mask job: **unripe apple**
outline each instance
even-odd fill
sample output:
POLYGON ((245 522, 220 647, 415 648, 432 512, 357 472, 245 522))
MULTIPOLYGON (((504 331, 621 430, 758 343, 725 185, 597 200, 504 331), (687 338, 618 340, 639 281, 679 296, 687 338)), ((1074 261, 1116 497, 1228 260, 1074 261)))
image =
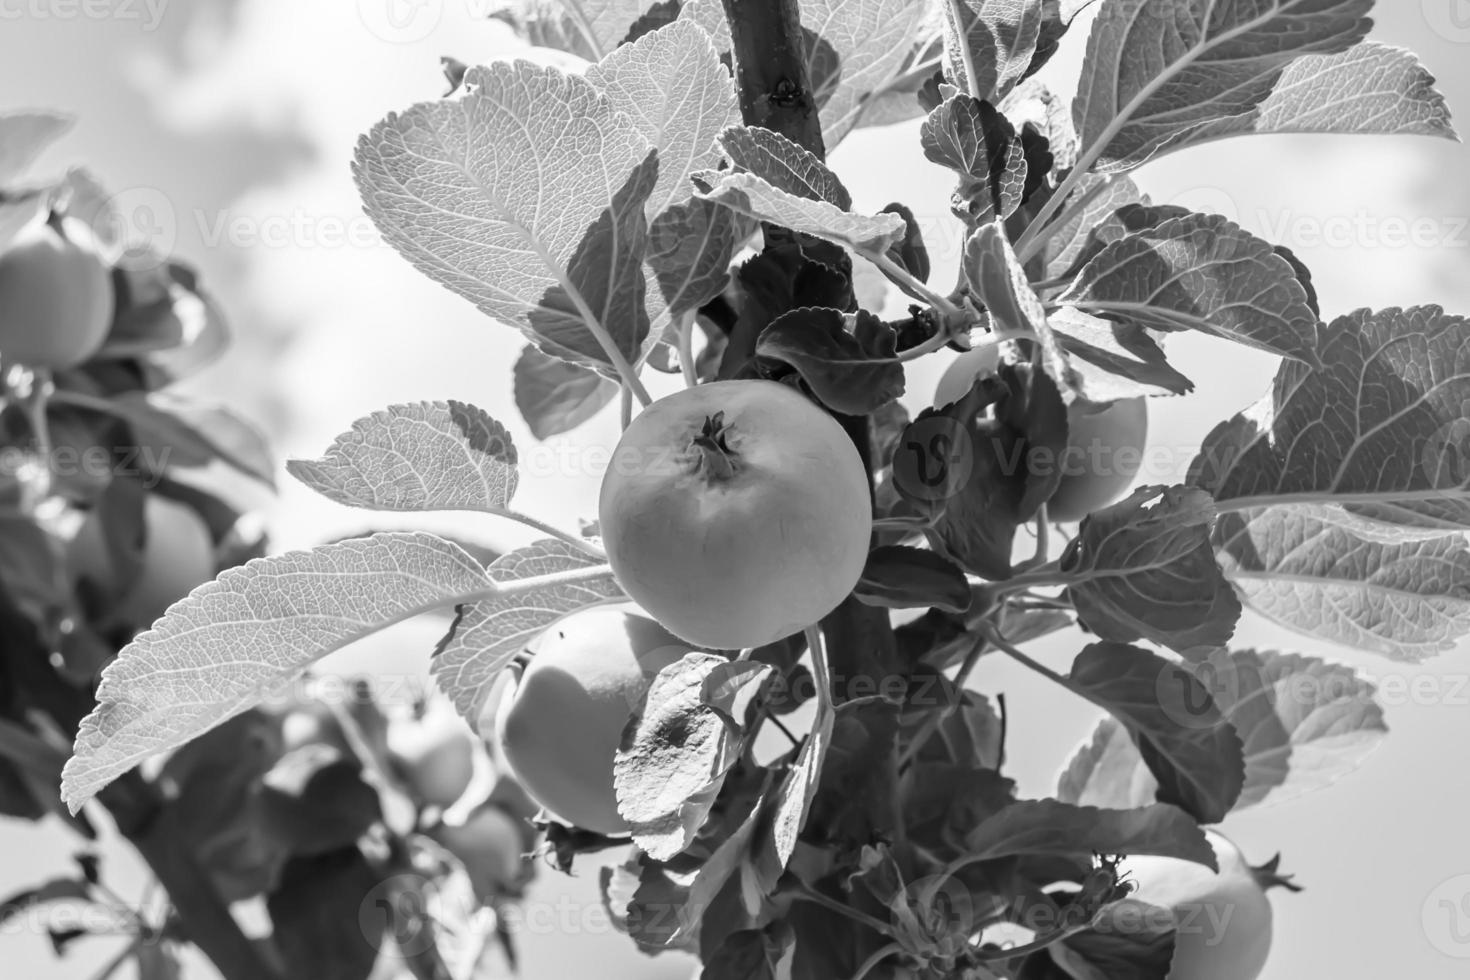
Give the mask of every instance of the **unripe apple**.
POLYGON ((41 368, 64 369, 85 362, 103 344, 112 323, 115 301, 110 273, 89 227, 79 219, 53 216, 24 227, 0 256, 0 360, 41 368))
POLYGON ((476 808, 461 825, 439 825, 430 832, 430 836, 452 853, 464 864, 477 897, 483 902, 514 888, 523 874, 526 835, 518 822, 498 805, 488 803, 476 808))
POLYGON ((443 808, 451 806, 463 795, 473 776, 475 757, 481 746, 451 703, 443 700, 432 701, 422 717, 398 719, 388 729, 389 754, 394 767, 418 802, 443 808))

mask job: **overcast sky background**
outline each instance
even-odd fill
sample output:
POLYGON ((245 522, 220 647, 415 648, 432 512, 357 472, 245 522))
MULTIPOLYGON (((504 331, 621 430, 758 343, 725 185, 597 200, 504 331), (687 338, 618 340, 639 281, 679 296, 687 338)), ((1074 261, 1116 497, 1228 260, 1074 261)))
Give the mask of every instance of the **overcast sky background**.
MULTIPOLYGON (((292 3, 285 0, 133 0, 92 18, 64 0, 0 1, 0 106, 68 109, 80 118, 74 132, 42 160, 41 172, 86 164, 202 272, 233 321, 240 342, 229 360, 194 383, 199 391, 231 401, 269 428, 283 456, 314 455, 358 416, 396 402, 455 397, 480 405, 507 424, 536 474, 522 479, 521 505, 536 516, 564 522, 594 514, 597 484, 583 449, 616 441, 614 412, 539 448, 513 410, 509 374, 522 339, 422 277, 372 236, 347 169, 356 137, 386 112, 441 95, 440 54, 472 63, 510 54, 516 45, 501 28, 476 17, 474 0, 424 0, 395 31, 385 28, 386 0, 292 3)), ((1306 892, 1275 895, 1277 938, 1266 978, 1453 978, 1470 973, 1470 850, 1465 830, 1470 791, 1470 653, 1463 649, 1418 669, 1335 648, 1247 615, 1236 645, 1285 648, 1351 662, 1400 693, 1387 710, 1393 734, 1359 772, 1317 796, 1232 816, 1224 827, 1257 863, 1279 850, 1306 892)), ((1155 199, 1228 215, 1252 231, 1292 247, 1312 269, 1325 313, 1432 302, 1470 314, 1469 151, 1462 145, 1415 139, 1273 137, 1219 143, 1167 157, 1135 175, 1155 199), (1412 245, 1392 241, 1395 224, 1428 218, 1427 237, 1412 245), (1314 240, 1323 230, 1364 229, 1343 240, 1314 240)), ((1146 476, 1154 483, 1179 477, 1204 432, 1263 393, 1275 368, 1273 359, 1224 344, 1180 337, 1170 354, 1199 387, 1189 399, 1153 404, 1151 443, 1174 449, 1172 468, 1146 476)), ((685 977, 688 962, 644 959, 601 927, 593 874, 571 880, 543 875, 530 900, 545 910, 571 910, 574 929, 525 935, 526 976, 685 977)), ((986 662, 975 685, 1009 695, 1011 764, 1025 794, 1047 795, 1058 768, 1097 720, 1091 710, 1006 662, 986 662)), ((921 158, 914 123, 854 134, 831 160, 862 208, 879 208, 899 193, 937 228, 945 219, 949 180, 921 158)), ((1464 129, 1470 123, 1470 4, 1462 0, 1394 0, 1378 4, 1376 38, 1413 48, 1436 74, 1464 129)), ((28 980, 84 979, 118 947, 96 940, 55 962, 43 933, 0 929, 0 973, 28 980)), ((61 868, 75 842, 57 825, 0 824, 0 892, 21 887, 61 868)), ((270 519, 279 547, 300 546, 368 526, 367 519, 288 485, 270 519)), ((421 676, 435 635, 433 625, 408 624, 331 661, 337 667, 421 676)), ((909 407, 925 406, 945 362, 937 357, 909 372, 909 407)), ((459 517, 453 529, 504 547, 527 540, 513 529, 459 517)), ((145 876, 123 848, 107 848, 124 895, 138 895, 145 876)), ((1053 71, 1059 91, 1070 92, 1083 45, 1079 30, 1053 71)), ((1065 634, 1036 646, 1041 660, 1064 666, 1081 638, 1065 634)), ((931 233, 938 282, 951 279, 956 251, 931 233)), ((211 975, 194 963, 187 980, 211 975)))

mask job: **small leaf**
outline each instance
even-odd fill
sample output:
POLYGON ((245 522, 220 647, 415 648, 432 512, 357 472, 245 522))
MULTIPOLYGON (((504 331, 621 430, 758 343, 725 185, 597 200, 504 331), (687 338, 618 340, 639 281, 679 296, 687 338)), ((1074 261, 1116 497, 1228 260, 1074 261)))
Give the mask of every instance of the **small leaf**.
POLYGON ((588 79, 516 60, 471 69, 465 78, 466 94, 459 98, 421 103, 383 120, 358 142, 353 171, 367 212, 388 242, 424 274, 474 303, 485 315, 516 326, 546 353, 596 369, 612 369, 611 357, 593 331, 605 331, 617 353, 629 362, 640 360, 650 330, 642 266, 647 239, 645 204, 657 183, 657 151, 588 79))
POLYGON ((1163 15, 1149 7, 1156 0, 1110 0, 1106 14, 1099 17, 1089 42, 1073 110, 1085 152, 1098 155, 1098 172, 1112 172, 1134 168, 1163 150, 1188 145, 1199 131, 1209 132, 1220 120, 1253 115, 1271 94, 1286 69, 1301 55, 1340 53, 1362 39, 1369 29, 1372 0, 1290 0, 1273 4, 1232 3, 1222 7, 1211 0, 1186 0, 1163 15))
MULTIPOLYGON (((1111 178, 1088 174, 1079 184, 1075 193, 1076 199, 1086 199, 1085 205, 1063 222, 1056 225, 1056 231, 1043 243, 1037 260, 1041 266, 1040 279, 1059 279, 1074 273, 1082 262, 1091 258, 1106 245, 1127 236, 1130 229, 1119 212, 1131 205, 1146 204, 1148 199, 1128 176, 1122 175, 1111 178)), ((1026 214, 1037 205, 1028 202, 1026 214)))
POLYGON ((820 401, 834 411, 850 415, 865 415, 904 394, 904 368, 895 356, 895 339, 893 330, 873 315, 859 310, 856 330, 849 333, 844 315, 836 309, 802 308, 782 314, 770 323, 757 339, 756 352, 759 356, 779 360, 795 368, 820 401))
POLYGON ((551 357, 528 344, 514 366, 514 395, 517 407, 535 438, 544 439, 572 430, 593 417, 618 395, 619 385, 581 366, 551 357))
MULTIPOLYGON (((1318 363, 1317 318, 1291 264, 1271 247, 1222 216, 1185 213, 1112 242, 1090 259, 1058 301, 1086 312, 1169 332, 1195 330, 1314 365, 1318 363)), ((1148 212, 1125 209, 1122 217, 1125 222, 1144 219, 1148 212)))
POLYGON ((1044 368, 1062 391, 1072 386, 1072 370, 1048 322, 1044 305, 1031 286, 1001 222, 990 222, 979 227, 965 242, 962 269, 965 281, 976 298, 987 308, 1001 335, 1034 336, 1042 351, 1044 368))
POLYGON ((813 201, 824 201, 843 211, 851 210, 851 195, 834 172, 816 156, 779 133, 760 127, 733 126, 719 134, 719 142, 726 155, 737 168, 753 174, 785 193, 813 201))
MULTIPOLYGON (((451 629, 434 654, 430 669, 439 687, 451 698, 460 714, 477 731, 496 676, 530 640, 557 621, 585 607, 626 598, 611 575, 582 581, 544 587, 531 593, 481 598, 462 607, 451 629)), ((485 571, 495 582, 503 583, 583 569, 596 570, 601 562, 566 542, 545 539, 497 558, 485 571)))
POLYGON ((961 219, 974 226, 1012 215, 1021 204, 1027 176, 1027 167, 1021 143, 1009 120, 989 103, 960 93, 948 99, 927 116, 920 130, 921 145, 928 160, 957 172, 960 181, 952 197, 951 210, 961 219))
POLYGON ((516 449, 503 426, 481 410, 459 401, 398 404, 355 421, 350 431, 339 436, 319 460, 290 460, 286 469, 299 480, 331 500, 350 506, 393 511, 471 510, 499 513, 509 504, 518 484, 516 449))
POLYGON ((1381 653, 1399 661, 1418 662, 1451 649, 1470 632, 1470 547, 1461 535, 1386 543, 1361 537, 1354 518, 1335 506, 1306 505, 1273 507, 1221 515, 1213 536, 1223 570, 1248 605, 1272 620, 1307 635, 1381 653))
POLYGON ((784 192, 749 172, 706 171, 693 176, 700 195, 750 217, 813 236, 859 252, 881 254, 903 239, 907 229, 903 218, 890 214, 868 216, 851 214, 823 201, 813 201, 784 192))
POLYGON ((1470 466, 1463 465, 1470 432, 1465 406, 1470 403, 1470 320, 1448 314, 1434 305, 1405 310, 1356 311, 1323 328, 1317 351, 1324 368, 1315 371, 1294 361, 1281 364, 1269 395, 1249 411, 1217 426, 1206 438, 1190 469, 1189 482, 1210 492, 1225 511, 1278 505, 1339 504, 1401 541, 1423 532, 1446 533, 1470 530, 1470 466))
POLYGON ((1168 980, 1175 949, 1175 918, 1168 909, 1152 906, 1134 899, 1125 899, 1104 912, 1106 927, 1088 929, 1049 947, 1046 952, 1061 967, 1064 977, 1115 980, 1168 980))
POLYGON ((634 840, 653 860, 666 861, 685 849, 706 818, 724 774, 738 753, 741 730, 733 720, 704 701, 706 679, 729 662, 722 656, 691 651, 680 660, 663 668, 651 683, 642 708, 629 723, 614 761, 614 780, 619 812, 629 823, 634 840))
POLYGON ((870 552, 863 574, 854 590, 854 596, 865 603, 891 608, 919 608, 931 606, 957 613, 965 612, 971 601, 970 587, 963 571, 942 556, 931 551, 905 546, 882 546, 870 552))
POLYGON ((1242 610, 1239 601, 1222 574, 1209 540, 1214 509, 1207 495, 1184 487, 1144 487, 1118 504, 1090 516, 1061 559, 1061 569, 1074 579, 1067 589, 1081 621, 1103 639, 1126 643, 1143 638, 1181 652, 1221 645, 1229 640, 1242 610))
MULTIPOLYGON (((380 883, 380 875, 355 846, 323 855, 296 859, 287 865, 279 887, 268 896, 267 907, 274 927, 272 936, 285 960, 298 975, 330 980, 366 980, 372 973, 394 904, 392 888, 380 883)), ((415 938, 409 930, 393 930, 396 936, 415 938)))
POLYGON ((979 861, 1012 856, 1119 854, 1175 857, 1218 869, 1214 853, 1201 829, 1184 811, 1164 803, 1128 810, 1112 810, 1073 806, 1053 800, 1024 800, 1013 803, 974 828, 965 839, 969 856, 979 861))
POLYGON ((931 272, 931 266, 929 254, 924 242, 919 222, 910 208, 900 203, 894 202, 884 207, 881 213, 893 213, 903 218, 906 224, 906 231, 903 240, 890 250, 889 257, 921 282, 927 282, 931 272))
POLYGON ((108 413, 127 421, 144 458, 157 460, 163 467, 202 467, 219 460, 268 487, 274 487, 276 462, 265 437, 258 429, 226 406, 203 403, 163 392, 127 392, 108 400, 108 413))
POLYGON ((74 811, 114 778, 155 753, 179 745, 268 698, 318 659, 368 634, 416 614, 493 593, 495 585, 482 566, 458 546, 425 532, 378 534, 256 560, 225 572, 175 604, 154 628, 136 637, 103 672, 94 708, 80 726, 73 755, 63 771, 63 798, 74 811))
POLYGON ((1128 730, 1158 784, 1158 801, 1179 806, 1202 823, 1218 823, 1230 810, 1241 793, 1245 772, 1241 738, 1214 703, 1209 690, 1188 670, 1137 647, 1107 642, 1090 644, 1076 657, 1069 679, 1093 701, 1111 712, 1128 730))
POLYGON ((1077 381, 1077 393, 1086 400, 1102 404, 1127 398, 1190 393, 1194 388, 1194 383, 1168 363, 1163 351, 1147 330, 1137 324, 1106 320, 1066 307, 1050 315, 1049 322, 1061 347, 1069 356, 1077 381))
POLYGON ((758 843, 754 866, 761 894, 769 894, 788 865, 820 784, 825 757, 831 742, 835 720, 835 711, 818 711, 815 724, 803 743, 793 764, 782 780, 770 805, 771 814, 758 843))

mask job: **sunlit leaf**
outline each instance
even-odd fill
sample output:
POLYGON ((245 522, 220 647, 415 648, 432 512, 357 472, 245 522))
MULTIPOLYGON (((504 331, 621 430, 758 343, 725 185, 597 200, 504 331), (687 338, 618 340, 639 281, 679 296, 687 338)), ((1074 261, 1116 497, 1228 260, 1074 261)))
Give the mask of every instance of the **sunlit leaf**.
POLYGON ((904 238, 906 226, 901 216, 887 213, 869 216, 844 211, 824 201, 814 201, 785 192, 756 176, 745 172, 707 171, 694 176, 702 196, 753 218, 814 236, 857 251, 880 254, 904 238))

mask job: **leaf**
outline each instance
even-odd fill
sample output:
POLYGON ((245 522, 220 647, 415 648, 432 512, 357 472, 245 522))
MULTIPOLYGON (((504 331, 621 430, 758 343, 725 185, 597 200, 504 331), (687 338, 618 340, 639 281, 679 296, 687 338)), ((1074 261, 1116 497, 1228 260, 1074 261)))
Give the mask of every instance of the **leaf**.
POLYGON ((1108 244, 1086 264, 1058 301, 1086 312, 1165 331, 1195 330, 1314 365, 1318 363, 1317 318, 1290 263, 1270 246, 1220 215, 1183 214, 1108 244))
POLYGON ((393 511, 469 510, 503 514, 518 485, 516 449, 503 426, 483 411, 460 401, 396 404, 353 422, 352 429, 338 437, 319 460, 288 460, 287 469, 298 480, 329 499, 348 506, 393 511))
POLYGON ((74 118, 62 113, 43 111, 9 111, 0 114, 0 185, 8 189, 20 178, 25 170, 54 142, 69 130, 75 122, 74 118))
POLYGON ((580 366, 546 355, 529 344, 523 350, 514 367, 514 395, 517 407, 535 438, 543 440, 571 430, 592 418, 618 395, 619 385, 580 366))
POLYGON ((1163 11, 1154 0, 1110 0, 1095 22, 1083 66, 1073 113, 1086 155, 1097 157, 1096 171, 1104 173, 1132 169, 1159 153, 1190 144, 1201 131, 1208 131, 1220 120, 1253 115, 1269 97, 1284 72, 1299 55, 1340 53, 1362 39, 1369 29, 1372 0, 1275 0, 1267 5, 1249 0, 1184 0, 1163 11))
POLYGON ((1231 638, 1242 607, 1221 571, 1209 539, 1215 509, 1207 495, 1187 487, 1144 487, 1119 503, 1085 518, 1079 533, 1060 560, 1061 569, 1072 579, 1067 590, 1081 621, 1102 639, 1126 643, 1143 638, 1181 652, 1221 645, 1231 638))
POLYGON ((165 940, 151 941, 139 941, 133 952, 137 967, 137 980, 180 980, 184 976, 182 963, 174 943, 165 940))
POLYGON ((1208 689, 1188 670, 1138 647, 1106 642, 1087 645, 1074 662, 1068 679, 1090 700, 1106 709, 1126 727, 1158 784, 1157 800, 1179 806, 1203 824, 1222 821, 1240 795, 1245 775, 1242 740, 1214 702, 1208 689))
POLYGON ((631 31, 650 5, 647 0, 494 0, 476 12, 509 24, 521 36, 536 45, 553 47, 595 60, 615 50, 631 31))
POLYGON ((796 370, 819 400, 834 411, 850 415, 866 415, 904 393, 904 369, 895 356, 895 337, 893 330, 872 314, 860 310, 856 316, 856 329, 849 333, 844 315, 836 309, 802 308, 781 314, 757 338, 756 355, 786 363, 796 370))
POLYGON ((302 745, 283 756, 263 778, 260 794, 259 816, 263 832, 294 857, 321 854, 350 846, 382 817, 378 792, 363 781, 360 763, 327 744, 317 743, 302 745))
POLYGON ((649 329, 642 264, 648 235, 644 206, 657 180, 657 154, 631 122, 589 80, 517 60, 470 69, 463 97, 419 104, 384 119, 358 141, 353 170, 366 210, 386 240, 421 272, 474 303, 484 314, 520 328, 543 352, 609 374, 615 365, 595 334, 604 331, 618 355, 631 363, 640 359, 649 329))
MULTIPOLYGON (((225 406, 199 402, 165 392, 125 392, 107 399, 105 411, 99 404, 96 409, 127 421, 142 456, 156 460, 165 467, 203 467, 220 460, 267 487, 274 487, 276 462, 265 436, 253 425, 225 406)), ((82 407, 91 410, 94 406, 89 403, 82 407)))
POLYGON ((1224 572, 1251 607, 1276 622, 1315 637, 1381 653, 1401 661, 1416 662, 1451 649, 1470 632, 1470 548, 1462 535, 1389 543, 1364 539, 1355 532, 1353 518, 1334 506, 1308 505, 1297 507, 1275 507, 1222 515, 1213 535, 1224 572))
POLYGON ((728 266, 740 241, 750 232, 745 223, 729 212, 692 199, 691 173, 716 166, 721 156, 714 140, 741 117, 730 74, 706 32, 691 20, 676 20, 620 47, 589 68, 586 77, 609 97, 614 111, 624 114, 658 154, 658 179, 644 209, 650 228, 646 259, 650 271, 647 295, 653 336, 660 336, 678 315, 697 308, 725 287, 728 266))
POLYGON ((946 76, 962 92, 974 84, 973 95, 985 99, 1005 95, 1029 70, 1036 53, 1043 21, 1043 0, 951 0, 944 3, 946 44, 946 76))
POLYGON ((1109 927, 1087 929, 1047 948, 1047 954, 1062 967, 1066 977, 1090 980, 1168 980, 1175 947, 1175 918, 1170 911, 1133 899, 1125 899, 1109 909, 1109 927))
POLYGON ((850 194, 839 178, 818 157, 779 133, 760 127, 733 126, 719 134, 719 142, 726 155, 735 167, 755 175, 785 193, 815 201, 824 201, 843 211, 850 210, 852 203, 850 194))
POLYGON ((890 608, 920 608, 930 606, 961 614, 970 606, 971 597, 969 584, 962 570, 941 555, 918 548, 894 545, 878 547, 871 551, 861 577, 854 589, 854 596, 864 603, 890 608))
POLYGON ((704 692, 708 677, 728 664, 727 657, 691 651, 680 660, 663 668, 653 680, 641 709, 630 722, 614 758, 614 781, 619 813, 628 821, 634 841, 654 860, 666 861, 686 849, 706 818, 724 774, 738 754, 741 729, 729 716, 706 703, 704 692))
POLYGON ((74 811, 118 775, 157 752, 180 745, 271 696, 317 660, 359 638, 421 612, 491 594, 496 587, 484 568, 460 547, 424 532, 382 533, 252 561, 226 571, 171 607, 166 616, 131 642, 103 672, 94 709, 81 724, 73 754, 63 773, 63 798, 74 811))
POLYGON ((1021 143, 1009 120, 989 103, 964 94, 950 97, 928 115, 920 129, 921 144, 928 160, 957 172, 961 179, 951 199, 951 209, 956 216, 973 226, 1012 215, 1021 204, 1027 176, 1027 166, 1021 143))
POLYGON ((1130 229, 1118 212, 1130 205, 1146 204, 1148 199, 1127 175, 1107 176, 1087 175, 1078 185, 1075 199, 1087 201, 1077 212, 1056 226, 1056 231, 1040 244, 1038 259, 1041 265, 1040 279, 1056 279, 1069 276, 1081 262, 1092 257, 1106 245, 1127 236, 1130 229))
POLYGON ((1190 139, 1191 144, 1248 133, 1318 133, 1418 135, 1457 139, 1443 95, 1434 89, 1435 80, 1411 51, 1365 40, 1337 54, 1301 56, 1287 67, 1269 97, 1252 113, 1219 120, 1190 139))
POLYGON ((966 838, 967 854, 974 861, 1026 855, 1078 855, 1107 854, 1154 855, 1179 858, 1217 869, 1214 853, 1202 831, 1188 815, 1174 806, 1159 804, 1128 810, 1112 810, 1073 806, 1053 800, 1025 800, 1014 802, 975 827, 966 838))
MULTIPOLYGON (((1380 744, 1387 730, 1372 684, 1358 676, 1352 668, 1294 654, 1265 650, 1216 651, 1191 668, 1243 740, 1246 779, 1232 813, 1257 804, 1283 802, 1329 786, 1353 770, 1380 744)), ((1068 802, 1107 807, 1133 807, 1153 798, 1157 785, 1123 726, 1109 717, 1100 723, 1090 741, 1078 750, 1059 780, 1058 797, 1068 802)))
POLYGON ((1137 324, 1105 320, 1066 306, 1047 318, 1061 348, 1068 355, 1077 383, 1077 392, 1085 400, 1101 404, 1128 398, 1190 393, 1194 388, 1193 382, 1168 363, 1163 351, 1147 330, 1137 324))
POLYGON ((803 29, 810 31, 836 54, 835 64, 824 64, 815 45, 808 45, 810 75, 815 101, 820 107, 823 141, 829 154, 858 122, 869 94, 883 90, 901 71, 926 15, 926 4, 904 0, 800 0, 800 18, 803 29))
MULTIPOLYGON (((460 715, 477 730, 496 676, 530 640, 557 621, 583 608, 625 598, 611 576, 576 582, 540 588, 531 593, 481 598, 461 608, 450 632, 434 655, 430 669, 439 687, 452 699, 460 715)), ((600 561, 566 542, 545 539, 497 558, 485 571, 497 582, 505 583, 552 574, 599 567, 600 561)))
POLYGON ((824 201, 813 201, 790 194, 749 173, 722 171, 707 171, 693 176, 700 195, 759 221, 767 222, 868 254, 881 254, 904 238, 907 226, 901 217, 887 213, 871 216, 859 215, 844 211, 824 201))
POLYGON ((82 878, 53 878, 36 887, 25 889, 5 897, 0 903, 0 925, 37 907, 59 902, 71 902, 92 903, 91 883, 82 878))
POLYGON ((818 710, 816 719, 793 763, 782 779, 769 806, 770 814, 755 845, 756 853, 753 859, 760 895, 770 894, 789 863, 819 787, 825 758, 832 739, 836 712, 832 710, 818 710))
POLYGON ((1279 367, 1271 393, 1251 410, 1214 428, 1190 467, 1189 482, 1210 492, 1225 511, 1278 505, 1339 504, 1402 540, 1414 530, 1446 533, 1470 529, 1470 467, 1464 464, 1470 431, 1465 405, 1470 404, 1470 321, 1444 313, 1437 305, 1404 310, 1358 311, 1339 318, 1323 329, 1319 345, 1322 371, 1289 361, 1279 367))
POLYGON ((1025 272, 1000 222, 982 224, 965 242, 962 265, 963 276, 971 291, 985 306, 996 324, 996 332, 1003 336, 1033 334, 1042 351, 1044 368, 1063 391, 1073 383, 1071 369, 1049 325, 1043 304, 1030 285, 1025 272))

